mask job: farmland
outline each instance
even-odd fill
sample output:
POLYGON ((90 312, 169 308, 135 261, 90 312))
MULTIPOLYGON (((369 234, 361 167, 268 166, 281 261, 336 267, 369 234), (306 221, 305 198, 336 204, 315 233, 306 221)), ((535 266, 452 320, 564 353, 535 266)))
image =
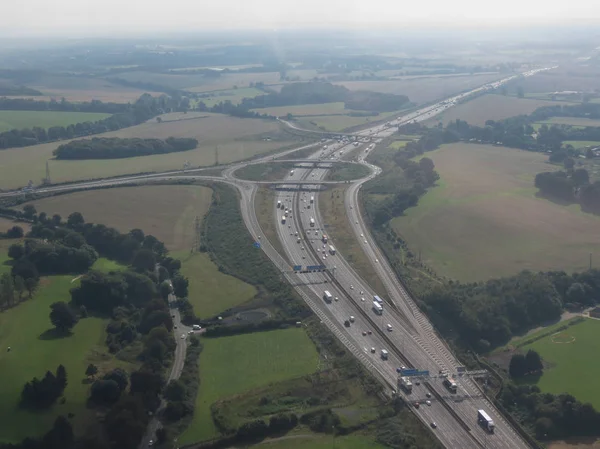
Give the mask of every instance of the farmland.
POLYGON ((589 126, 592 127, 596 127, 600 126, 600 120, 589 119, 585 118, 571 117, 553 117, 549 119, 538 123, 550 125, 555 124, 561 124, 581 127, 585 127, 589 126))
POLYGON ((215 437, 219 434, 211 418, 210 407, 214 402, 232 395, 280 381, 309 374, 316 370, 318 355, 313 344, 302 328, 289 329, 218 338, 204 339, 203 343, 204 347, 199 360, 201 382, 192 423, 179 439, 181 445, 215 437))
POLYGON ((487 94, 476 98, 472 100, 449 109, 428 122, 431 124, 435 124, 439 122, 443 122, 445 127, 448 123, 458 119, 466 121, 470 124, 479 126, 483 126, 487 120, 500 120, 522 114, 528 114, 540 107, 553 105, 558 103, 549 101, 528 99, 522 99, 515 97, 491 94, 487 94))
POLYGON ((73 124, 90 121, 91 122, 103 119, 110 116, 110 114, 98 113, 65 112, 47 111, 20 111, 2 110, 0 113, 0 132, 16 129, 39 127, 47 129, 53 126, 67 126, 73 124))
POLYGON ((423 77, 393 80, 371 81, 353 81, 337 82, 334 84, 339 84, 344 86, 351 90, 368 90, 377 92, 407 95, 412 102, 417 103, 423 103, 449 96, 467 89, 474 88, 491 81, 501 78, 501 74, 483 74, 481 75, 446 77, 441 81, 436 77, 423 77))
POLYGON ((326 435, 322 435, 308 434, 304 435, 300 434, 274 441, 267 440, 260 444, 251 447, 255 449, 328 449, 334 447, 340 449, 383 449, 386 447, 376 443, 366 437, 362 437, 357 435, 339 436, 334 437, 326 435))
POLYGON ((100 223, 114 227, 122 232, 126 232, 133 228, 140 228, 147 234, 151 234, 164 242, 168 249, 175 251, 182 250, 189 250, 196 234, 195 223, 196 216, 202 218, 208 209, 211 199, 211 189, 200 186, 144 186, 142 187, 127 187, 112 189, 86 191, 56 196, 34 201, 33 203, 38 211, 44 211, 51 215, 57 213, 65 218, 71 213, 76 211, 81 212, 87 222, 100 223))
POLYGON ((3 399, 0 405, 0 440, 15 442, 27 437, 41 435, 49 429, 57 415, 62 414, 74 413, 73 423, 77 432, 81 432, 93 412, 86 408, 86 402, 88 385, 84 382, 86 366, 91 362, 98 365, 102 373, 115 366, 128 367, 124 362, 119 362, 107 353, 104 343, 104 334, 105 320, 98 318, 87 318, 79 322, 73 329, 73 335, 63 338, 47 338, 45 332, 52 328, 49 318, 49 305, 55 301, 68 299, 72 276, 56 276, 42 279, 42 285, 32 300, 26 301, 19 305, 0 314, 0 347, 5 348, 10 346, 13 350, 0 352, 0 371, 2 375, 0 386, 0 395, 3 399), (59 363, 65 366, 69 380, 65 393, 66 400, 64 404, 55 405, 49 411, 32 413, 18 407, 20 393, 25 382, 31 380, 34 376, 42 377, 47 370, 55 371, 59 363))
MULTIPOLYGON (((80 212, 88 222, 100 223, 117 228, 123 233, 135 228, 139 228, 163 241, 174 256, 182 261, 182 273, 189 278, 189 298, 197 315, 203 318, 212 316, 226 309, 240 304, 252 298, 257 293, 254 287, 225 274, 221 273, 206 253, 190 253, 196 234, 196 217, 202 220, 211 202, 212 192, 209 188, 201 186, 148 186, 86 191, 51 197, 33 202, 37 210, 46 212, 50 215, 58 212, 64 219, 74 211, 80 212)), ((100 266, 94 266, 95 269, 118 269, 110 265, 110 261, 106 261, 100 266)))
POLYGON ((207 166, 215 164, 215 153, 218 153, 218 161, 222 164, 244 159, 292 144, 292 136, 280 132, 280 125, 276 122, 254 119, 243 119, 215 114, 204 114, 188 119, 172 120, 162 123, 150 122, 117 131, 102 134, 97 137, 146 138, 186 137, 195 138, 200 142, 195 150, 177 153, 138 157, 123 159, 116 163, 112 160, 57 161, 52 159, 54 149, 65 141, 4 150, 0 152, 0 188, 12 188, 26 185, 29 179, 37 182, 45 176, 46 161, 50 160, 51 177, 53 182, 60 182, 172 169, 180 169, 187 160, 193 166, 207 166), (271 141, 264 141, 268 136, 271 141))
POLYGON ((240 88, 236 89, 231 89, 208 92, 206 97, 202 97, 197 101, 201 101, 209 108, 220 102, 229 101, 234 104, 238 104, 245 98, 253 98, 259 95, 263 94, 263 92, 255 88, 240 88))
POLYGON ((581 401, 591 403, 596 409, 600 409, 600 389, 596 381, 600 373, 600 366, 591 355, 597 353, 600 349, 600 321, 593 319, 587 319, 580 323, 569 327, 565 330, 545 337, 533 343, 522 348, 525 351, 532 349, 536 350, 549 367, 545 369, 543 374, 536 383, 542 392, 546 392, 558 394, 563 393, 571 394, 581 401))
POLYGON ((553 70, 541 72, 530 77, 518 80, 515 84, 523 87, 525 94, 540 93, 550 93, 568 91, 593 91, 600 88, 600 78, 598 69, 591 67, 572 66, 566 65, 553 70))
POLYGON ((392 226, 408 243, 413 252, 420 251, 424 261, 439 274, 464 281, 473 281, 513 274, 523 269, 540 270, 586 270, 590 252, 597 254, 600 248, 596 233, 600 218, 580 211, 578 206, 563 206, 535 196, 536 190, 533 184, 534 174, 554 169, 546 162, 546 156, 520 150, 482 145, 452 144, 428 154, 434 162, 441 178, 437 185, 422 197, 418 206, 407 210, 405 215, 392 220, 392 226))
POLYGON ((160 95, 160 93, 130 87, 126 87, 112 83, 104 79, 96 78, 73 76, 58 74, 41 74, 33 79, 27 85, 42 92, 43 96, 32 97, 38 100, 48 100, 52 98, 57 99, 65 98, 67 101, 76 102, 89 101, 93 99, 105 102, 116 102, 123 103, 132 102, 139 98, 145 92, 155 95, 160 95))

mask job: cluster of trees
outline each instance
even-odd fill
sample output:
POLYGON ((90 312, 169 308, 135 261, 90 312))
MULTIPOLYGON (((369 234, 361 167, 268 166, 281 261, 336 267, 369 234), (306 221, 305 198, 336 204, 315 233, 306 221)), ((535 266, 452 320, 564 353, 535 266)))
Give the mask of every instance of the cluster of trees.
MULTIPOLYGON (((574 159, 567 157, 562 160, 567 171, 543 172, 536 175, 534 184, 539 189, 540 193, 548 197, 557 199, 567 202, 578 202, 584 211, 600 214, 600 181, 589 183, 589 175, 586 169, 582 168, 574 169, 574 159)), ((561 158, 563 153, 553 159, 561 158)))
POLYGON ((453 282, 435 287, 421 297, 430 317, 441 330, 452 330, 458 334, 465 345, 481 351, 487 351, 492 347, 506 343, 512 336, 548 321, 558 319, 564 308, 571 308, 575 309, 595 304, 600 295, 600 271, 594 269, 570 275, 564 272, 535 273, 524 271, 512 277, 494 279, 484 282, 463 284, 459 282, 453 282))
POLYGON ((509 366, 509 373, 511 377, 518 378, 532 374, 539 374, 543 369, 543 364, 540 355, 535 351, 530 349, 526 354, 514 354, 511 358, 509 366))
POLYGON ((87 445, 87 441, 80 444, 76 444, 72 427, 68 419, 63 416, 58 416, 55 421, 52 428, 39 439, 26 438, 21 443, 15 444, 0 444, 0 449, 91 449, 96 446, 91 445, 87 445))
MULTIPOLYGON (((120 399, 122 394, 126 391, 129 383, 129 378, 127 373, 120 368, 115 368, 115 369, 106 374, 100 379, 96 379, 91 386, 89 399, 93 404, 103 406, 110 406, 114 404, 120 399)), ((94 377, 97 372, 97 367, 90 365, 86 371, 86 375, 94 377)))
POLYGON ((115 114, 126 111, 130 107, 126 104, 109 102, 105 103, 98 100, 93 100, 89 102, 78 102, 76 103, 70 102, 63 98, 59 101, 52 99, 49 101, 43 101, 31 99, 0 97, 0 110, 40 111, 75 112, 89 112, 115 114))
POLYGON ((191 138, 180 138, 170 137, 165 140, 157 139, 125 138, 96 138, 72 141, 66 144, 61 145, 52 152, 59 159, 74 160, 83 159, 106 159, 125 158, 132 157, 192 150, 196 147, 198 143, 197 139, 191 138))
POLYGON ((387 112, 398 110, 407 106, 409 100, 407 96, 366 91, 351 91, 345 87, 323 82, 303 82, 284 85, 280 92, 273 92, 253 98, 244 98, 239 106, 247 110, 277 106, 288 106, 306 104, 319 104, 335 102, 344 102, 347 109, 366 111, 387 112))
POLYGON ((15 306, 26 298, 31 298, 39 283, 39 277, 34 266, 28 268, 20 265, 13 267, 13 273, 3 273, 0 277, 0 308, 6 308, 15 306), (24 295, 27 291, 27 296, 24 295))
POLYGON ((59 397, 61 397, 67 385, 67 375, 66 370, 63 365, 58 365, 55 375, 51 371, 47 371, 44 377, 40 381, 36 376, 24 385, 21 395, 21 406, 37 410, 46 409, 56 402, 59 397))
POLYGON ((250 110, 247 105, 239 104, 233 104, 229 99, 215 104, 209 108, 204 102, 200 101, 196 104, 195 109, 197 111, 227 114, 234 117, 245 118, 256 118, 273 120, 277 117, 265 113, 261 114, 255 111, 250 110))
MULTIPOLYGON (((46 129, 38 127, 11 130, 0 133, 0 149, 28 146, 46 142, 86 136, 110 131, 114 131, 139 124, 165 112, 182 109, 178 100, 171 97, 153 97, 148 94, 143 94, 134 104, 120 105, 113 107, 111 103, 94 102, 81 104, 89 105, 88 109, 98 112, 116 109, 115 113, 107 118, 93 122, 85 122, 66 126, 56 126, 46 129)), ((63 109, 47 109, 54 106, 53 102, 37 102, 33 100, 17 100, 28 102, 21 106, 21 110, 71 110, 71 105, 63 109), (31 109, 26 109, 26 105, 30 105, 31 109)), ((79 112, 87 112, 87 109, 80 109, 79 112)), ((59 108, 62 103, 54 102, 59 108)), ((2 101, 0 101, 0 108, 2 108, 2 101)), ((64 102, 68 106, 72 104, 64 102)))
POLYGON ((84 243, 77 246, 72 242, 63 240, 64 244, 54 241, 47 242, 39 240, 27 239, 23 245, 19 244, 13 244, 9 249, 9 256, 14 259, 15 263, 14 267, 26 264, 32 264, 40 275, 75 273, 84 273, 94 264, 98 257, 97 253, 91 246, 84 243))
POLYGON ((518 415, 524 425, 528 428, 541 440, 550 440, 561 439, 575 435, 580 436, 598 436, 600 427, 600 415, 590 403, 583 404, 571 395, 565 394, 555 395, 548 393, 542 393, 537 386, 523 385, 516 385, 512 383, 508 383, 503 390, 500 398, 503 405, 510 413, 518 415))
POLYGON ((21 238, 24 236, 24 232, 22 227, 18 226, 14 226, 10 228, 10 229, 3 233, 0 232, 0 238, 12 239, 16 239, 21 238))

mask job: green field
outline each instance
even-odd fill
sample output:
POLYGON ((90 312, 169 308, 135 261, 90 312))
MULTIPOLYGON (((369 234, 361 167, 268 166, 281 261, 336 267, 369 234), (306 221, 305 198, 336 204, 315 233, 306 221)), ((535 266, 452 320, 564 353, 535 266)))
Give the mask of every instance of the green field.
POLYGON ((92 122, 106 118, 111 114, 99 113, 64 112, 48 111, 30 111, 8 110, 0 110, 0 132, 7 131, 15 128, 20 129, 26 128, 39 127, 47 129, 53 126, 67 126, 73 124, 85 122, 92 122))
POLYGON ((182 265, 181 273, 189 278, 189 301, 193 305, 196 316, 203 318, 209 318, 228 309, 239 305, 253 298, 257 292, 255 287, 231 276, 221 273, 211 260, 207 253, 197 253, 191 254, 187 251, 171 253, 172 257, 181 259, 182 265))
POLYGON ((367 167, 365 165, 353 163, 352 164, 348 163, 349 164, 335 164, 332 169, 328 171, 327 176, 328 180, 340 181, 353 180, 362 178, 368 176, 372 171, 367 167))
POLYGON ((600 409, 600 387, 597 380, 600 375, 600 364, 595 356, 600 350, 600 321, 593 319, 588 319, 581 323, 571 326, 566 330, 539 340, 522 348, 525 351, 532 349, 536 350, 550 367, 545 369, 537 384, 542 391, 558 394, 563 393, 571 394, 581 401, 591 403, 596 409, 600 409))
POLYGON ((251 448, 260 449, 328 449, 332 448, 345 449, 383 449, 387 448, 365 437, 355 435, 339 436, 312 434, 295 434, 279 439, 273 440, 269 439, 259 444, 251 446, 251 448))
POLYGON ((195 150, 183 152, 121 159, 117 162, 113 160, 86 160, 74 161, 54 160, 52 152, 59 145, 69 141, 55 142, 20 148, 7 149, 0 152, 0 188, 13 188, 26 185, 28 180, 33 180, 37 184, 45 175, 48 160, 52 182, 60 182, 146 172, 182 169, 183 165, 186 161, 193 167, 214 165, 217 157, 220 164, 230 163, 292 145, 296 142, 295 137, 281 131, 281 125, 273 121, 254 119, 243 119, 217 114, 204 114, 200 117, 181 115, 179 120, 172 120, 172 114, 166 114, 164 123, 149 122, 117 131, 100 134, 99 137, 144 138, 165 138, 170 136, 195 138, 200 142, 195 150))
POLYGON ((400 150, 398 149, 403 148, 406 146, 407 141, 395 140, 397 141, 393 141, 388 147, 396 150, 400 150))
POLYGON ((596 147, 600 146, 600 142, 596 141, 563 141, 563 145, 571 145, 576 149, 588 147, 596 147))
MULTIPOLYGON (((34 437, 44 433, 51 427, 56 415, 74 413, 73 423, 76 431, 81 431, 86 422, 95 412, 85 407, 89 385, 85 381, 85 369, 90 362, 96 363, 102 372, 115 366, 116 360, 108 354, 104 344, 105 336, 104 332, 105 320, 97 318, 86 318, 76 325, 71 336, 64 338, 47 337, 46 331, 52 328, 49 318, 49 305, 58 300, 69 300, 69 289, 73 287, 72 276, 55 276, 42 279, 40 288, 33 298, 0 314, 0 363, 1 382, 0 387, 0 441, 16 442, 26 437, 34 437), (57 404, 46 412, 34 413, 18 408, 21 390, 25 382, 31 380, 34 376, 42 377, 48 369, 54 371, 59 364, 64 364, 68 377, 68 385, 65 391, 66 403, 57 404), (10 346, 12 350, 8 352, 4 349, 10 346)), ((118 366, 125 366, 124 362, 118 362, 118 366)))
POLYGON ((535 196, 534 178, 537 173, 556 169, 547 163, 545 155, 514 149, 458 143, 445 146, 426 155, 432 159, 441 178, 437 186, 429 190, 420 200, 418 206, 407 210, 404 216, 394 218, 391 224, 398 234, 406 241, 413 252, 421 252, 423 260, 439 274, 463 281, 472 281, 511 275, 525 269, 579 271, 588 269, 589 253, 600 254, 600 243, 597 238, 600 217, 581 212, 579 205, 564 206, 535 196))
POLYGON ((182 445, 215 437, 219 434, 211 418, 210 409, 211 404, 222 398, 287 379, 312 373, 316 370, 318 357, 315 347, 303 329, 294 328, 290 329, 256 333, 212 339, 207 338, 203 339, 204 347, 199 360, 201 382, 192 423, 177 441, 182 445))
POLYGON ((125 269, 126 267, 118 262, 103 257, 99 257, 93 265, 91 269, 104 272, 119 271, 125 269))
MULTIPOLYGON (((234 174, 241 179, 254 181, 265 180, 269 181, 274 180, 282 180, 294 166, 294 163, 287 163, 270 163, 250 164, 238 169, 234 174)), ((314 149, 312 149, 313 153, 314 149)))
POLYGON ((238 104, 245 98, 254 98, 265 93, 257 88, 247 88, 229 89, 210 92, 208 97, 202 97, 197 100, 204 103, 209 108, 221 102, 229 101, 234 104, 238 104))
POLYGON ((400 110, 394 112, 380 113, 379 115, 373 116, 364 116, 336 115, 308 116, 302 116, 297 122, 299 126, 309 129, 314 128, 318 128, 325 131, 337 132, 345 130, 349 128, 368 124, 372 122, 385 120, 387 118, 400 114, 400 110))
POLYGON ((600 120, 596 120, 592 119, 575 117, 553 117, 549 119, 539 122, 540 123, 549 125, 556 124, 561 124, 574 126, 581 127, 596 127, 600 126, 600 120))

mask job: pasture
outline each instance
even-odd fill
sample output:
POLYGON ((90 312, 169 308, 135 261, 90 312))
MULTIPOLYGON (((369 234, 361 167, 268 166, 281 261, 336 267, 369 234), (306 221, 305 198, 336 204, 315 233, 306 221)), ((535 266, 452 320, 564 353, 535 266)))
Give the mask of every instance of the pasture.
POLYGON ((231 276, 221 273, 216 265, 211 260, 208 254, 199 252, 191 253, 187 250, 174 252, 170 255, 182 261, 181 273, 189 278, 189 301, 193 305, 195 314, 200 318, 210 318, 227 309, 238 306, 250 300, 256 295, 257 291, 255 287, 231 276))
POLYGON ((209 188, 201 186, 179 185, 167 186, 154 185, 150 186, 126 187, 110 189, 84 191, 44 198, 32 202, 38 211, 44 211, 51 215, 57 213, 65 219, 71 212, 79 211, 87 222, 100 223, 117 228, 120 232, 126 232, 134 228, 140 228, 147 234, 153 235, 165 243, 168 249, 174 251, 185 250, 189 251, 196 234, 195 221, 196 217, 202 219, 210 205, 212 192, 209 188))
POLYGON ((85 122, 92 122, 106 118, 111 114, 99 113, 63 112, 49 111, 24 111, 2 110, 0 113, 0 132, 16 129, 39 127, 47 129, 53 126, 67 126, 73 124, 85 122))
POLYGON ((566 64, 555 69, 538 73, 530 77, 518 80, 515 84, 523 87, 525 94, 540 93, 550 93, 568 91, 582 91, 589 92, 600 88, 600 71, 596 68, 592 66, 585 67, 566 64))
POLYGON ((520 98, 493 94, 487 94, 478 97, 472 100, 453 107, 432 119, 428 121, 429 125, 436 124, 441 121, 445 127, 449 123, 458 119, 466 121, 470 124, 480 126, 484 126, 487 120, 499 120, 523 114, 529 114, 539 107, 553 105, 558 103, 549 101, 520 98))
POLYGON ((537 123, 546 124, 549 126, 555 124, 561 124, 580 127, 600 127, 600 120, 596 120, 592 119, 575 117, 553 117, 549 119, 537 123))
POLYGON ((366 437, 355 435, 335 436, 319 434, 296 434, 289 438, 283 438, 279 440, 266 440, 259 444, 252 446, 253 449, 329 449, 333 447, 340 449, 383 449, 387 448, 366 437))
POLYGON ((269 181, 282 180, 294 166, 294 162, 286 163, 264 163, 247 165, 235 171, 235 176, 241 179, 254 181, 265 180, 269 181))
POLYGON ((13 188, 26 185, 29 179, 37 183, 45 176, 46 161, 49 161, 52 182, 62 182, 146 172, 181 169, 186 161, 193 167, 214 165, 217 156, 220 164, 246 159, 256 155, 272 151, 291 144, 293 137, 280 131, 280 125, 273 121, 236 118, 218 114, 206 114, 188 119, 185 114, 180 120, 173 120, 170 113, 168 122, 160 123, 153 121, 117 131, 100 134, 95 137, 147 138, 190 137, 198 139, 198 147, 194 150, 176 153, 146 156, 114 160, 88 160, 74 161, 54 160, 52 152, 59 145, 69 141, 55 142, 20 148, 7 149, 0 152, 0 188, 13 188))
POLYGON ((351 128, 368 124, 376 121, 380 121, 392 116, 399 114, 401 112, 390 112, 386 113, 381 113, 375 116, 361 116, 339 115, 304 116, 297 122, 299 126, 308 129, 315 128, 315 127, 325 131, 338 132, 351 128))
POLYGON ((335 82, 335 84, 343 85, 351 90, 368 90, 378 92, 396 94, 407 95, 412 102, 420 104, 449 96, 462 91, 480 86, 488 82, 502 78, 501 74, 484 74, 476 75, 462 76, 446 77, 441 80, 437 77, 419 77, 406 79, 373 81, 351 81, 335 82))
POLYGON ((0 313, 0 345, 3 349, 0 353, 0 370, 2 377, 0 384, 0 442, 17 442, 26 437, 37 437, 50 429, 57 415, 75 414, 72 420, 76 433, 81 432, 94 412, 86 408, 87 391, 89 386, 85 381, 85 369, 89 363, 95 363, 99 368, 101 373, 118 366, 127 368, 132 366, 117 360, 109 354, 104 344, 106 320, 98 318, 87 318, 82 320, 74 327, 72 336, 57 338, 46 332, 52 328, 49 318, 49 305, 58 300, 69 301, 69 289, 73 287, 72 276, 55 276, 42 279, 40 288, 31 300, 27 300, 15 307, 0 313), (25 382, 35 377, 41 378, 47 370, 55 371, 59 364, 64 364, 68 377, 68 384, 65 390, 65 404, 58 403, 45 412, 31 412, 18 407, 21 391, 25 382), (9 353, 5 350, 9 345, 12 349, 9 353))
POLYGON ((194 417, 188 428, 178 439, 179 444, 183 445, 216 437, 219 433, 212 420, 210 408, 213 403, 221 399, 256 388, 284 380, 313 373, 317 367, 318 355, 314 346, 304 330, 300 328, 290 328, 290 329, 262 332, 226 337, 203 339, 203 350, 199 358, 200 376, 201 381, 195 407, 194 417))
POLYGON ((423 261, 434 269, 438 274, 463 281, 474 281, 511 275, 525 269, 578 271, 588 269, 589 253, 598 254, 600 249, 597 233, 600 217, 581 212, 578 205, 565 206, 537 197, 533 181, 536 174, 543 171, 552 171, 555 167, 546 163, 546 155, 508 148, 457 143, 445 146, 426 155, 432 159, 441 178, 437 186, 429 190, 420 200, 418 206, 407 210, 405 215, 392 220, 391 225, 408 243, 412 252, 421 252, 423 261))
POLYGON ((239 104, 245 98, 252 98, 264 94, 261 90, 254 88, 239 88, 237 89, 231 89, 208 92, 206 97, 201 97, 196 101, 201 101, 209 108, 221 102, 229 101, 234 104, 239 104))
POLYGON ((597 380, 600 375, 600 364, 593 355, 600 351, 600 321, 595 319, 587 319, 582 322, 569 327, 565 330, 545 337, 521 348, 525 352, 529 349, 535 349, 540 355, 547 366, 536 384, 542 391, 556 394, 565 393, 571 394, 581 401, 591 403, 596 409, 600 409, 600 389, 597 380))

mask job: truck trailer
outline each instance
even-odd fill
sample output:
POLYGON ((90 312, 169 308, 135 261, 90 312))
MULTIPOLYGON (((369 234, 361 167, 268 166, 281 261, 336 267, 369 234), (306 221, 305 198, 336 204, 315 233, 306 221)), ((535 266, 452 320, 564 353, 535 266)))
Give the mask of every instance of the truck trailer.
POLYGON ((373 300, 380 304, 383 304, 383 300, 377 295, 374 295, 373 298, 373 300))
POLYGON ((330 303, 332 302, 333 297, 331 293, 329 291, 325 290, 324 293, 323 298, 325 302, 330 303))
POLYGON ((335 255, 336 254, 336 250, 333 245, 329 245, 329 252, 331 255, 335 255))
POLYGON ((389 354, 387 350, 386 349, 382 349, 381 352, 381 358, 384 360, 388 360, 389 354))
POLYGON ((375 312, 376 313, 380 315, 382 314, 383 310, 383 308, 381 304, 375 301, 373 301, 373 308, 375 312))
POLYGON ((480 409, 479 411, 478 409, 478 421, 481 426, 489 432, 492 433, 494 432, 495 425, 493 420, 491 418, 484 410, 480 409))
POLYGON ((452 379, 448 377, 446 378, 445 378, 443 383, 444 383, 445 386, 450 392, 455 393, 457 392, 457 386, 456 382, 452 379))
POLYGON ((398 386, 402 388, 408 393, 412 392, 412 383, 409 377, 402 376, 398 378, 398 386))

